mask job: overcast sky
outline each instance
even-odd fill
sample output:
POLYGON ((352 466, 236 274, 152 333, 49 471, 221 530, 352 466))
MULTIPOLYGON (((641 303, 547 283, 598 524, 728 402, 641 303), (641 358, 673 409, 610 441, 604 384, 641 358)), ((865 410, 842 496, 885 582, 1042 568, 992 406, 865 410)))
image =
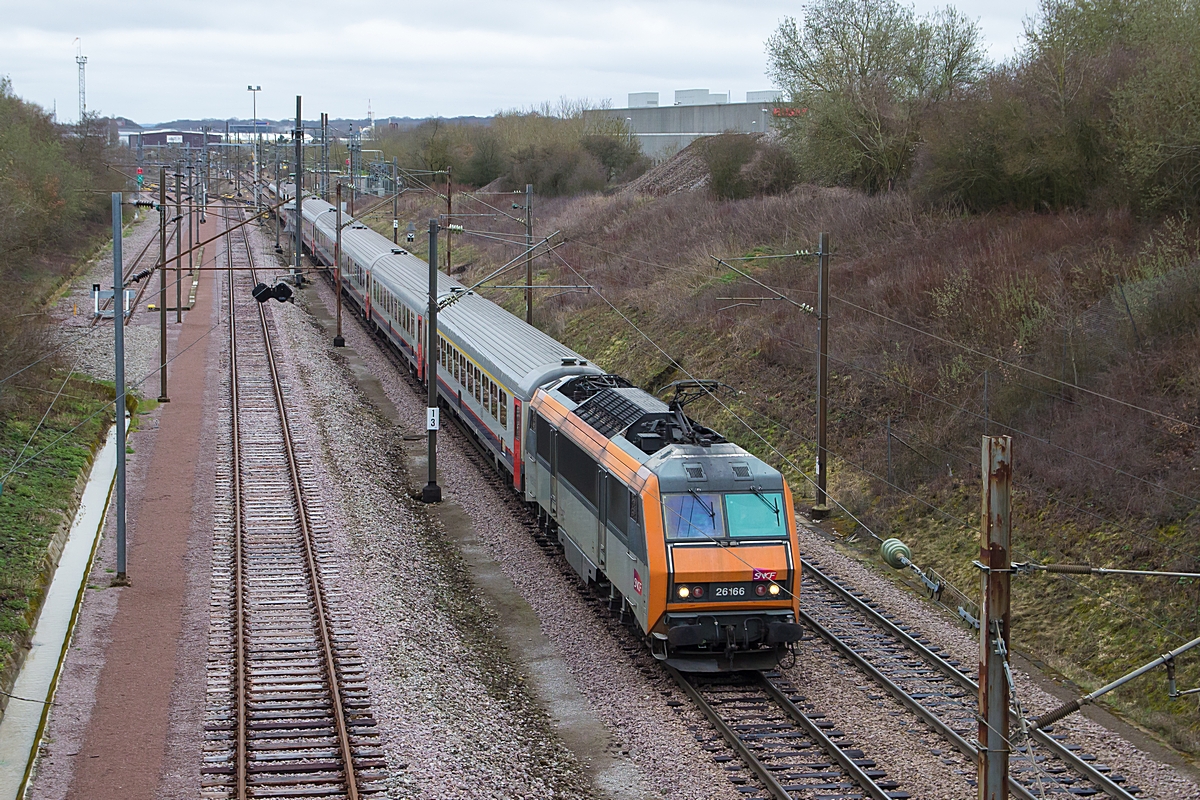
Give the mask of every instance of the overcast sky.
MULTIPOLYGON (((296 94, 304 95, 304 116, 365 117, 369 102, 376 116, 488 115, 502 109, 523 108, 562 97, 612 100, 615 107, 625 106, 628 92, 659 91, 661 105, 671 105, 675 89, 707 88, 714 92, 731 91, 733 102, 744 101, 745 92, 772 88, 765 74, 765 41, 784 17, 803 15, 803 3, 771 0, 658 0, 591 2, 572 0, 461 0, 438 3, 291 0, 287 2, 210 0, 135 2, 127 0, 0 0, 0 74, 11 77, 16 94, 50 109, 55 103, 62 122, 78 119, 76 36, 87 58, 87 110, 124 116, 144 124, 181 118, 250 118, 252 105, 246 84, 262 85, 258 98, 259 115, 275 119, 294 116, 296 94)), ((964 0, 956 7, 979 20, 992 57, 1005 58, 1019 45, 1023 19, 1037 10, 1036 0, 1006 3, 964 0)), ((921 0, 914 5, 923 13, 943 4, 921 0)))

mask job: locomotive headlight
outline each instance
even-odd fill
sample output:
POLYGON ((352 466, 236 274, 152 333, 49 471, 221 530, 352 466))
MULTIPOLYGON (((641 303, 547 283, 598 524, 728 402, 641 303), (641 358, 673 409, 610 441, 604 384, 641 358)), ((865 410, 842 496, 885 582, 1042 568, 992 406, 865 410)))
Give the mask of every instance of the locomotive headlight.
POLYGON ((679 598, 685 599, 689 597, 691 593, 689 587, 685 586, 679 586, 677 590, 679 598))
POLYGON ((776 596, 780 594, 781 589, 778 584, 772 583, 769 587, 769 592, 772 596, 776 596))

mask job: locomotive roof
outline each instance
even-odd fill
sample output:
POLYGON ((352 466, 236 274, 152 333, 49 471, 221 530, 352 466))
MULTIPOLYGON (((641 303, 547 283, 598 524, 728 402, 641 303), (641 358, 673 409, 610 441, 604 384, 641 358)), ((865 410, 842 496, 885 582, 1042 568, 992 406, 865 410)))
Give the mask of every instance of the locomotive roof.
MULTIPOLYGON (((563 374, 603 373, 579 354, 480 295, 466 292, 467 286, 439 271, 438 276, 438 295, 443 298, 456 291, 463 295, 438 314, 439 329, 485 362, 484 366, 513 389, 521 390, 527 398, 539 386, 563 374)), ((371 270, 373 277, 415 309, 424 309, 428 301, 428 263, 361 223, 343 215, 342 247, 344 252, 357 263, 371 270)), ((305 220, 314 223, 329 239, 336 237, 336 207, 322 200, 307 197, 303 204, 305 220)))

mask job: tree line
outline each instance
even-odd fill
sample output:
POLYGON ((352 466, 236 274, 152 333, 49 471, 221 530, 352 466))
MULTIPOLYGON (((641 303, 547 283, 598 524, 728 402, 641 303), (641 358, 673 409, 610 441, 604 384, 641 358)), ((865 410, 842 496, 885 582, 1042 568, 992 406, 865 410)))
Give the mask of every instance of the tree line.
POLYGON ((782 117, 783 132, 803 180, 880 192, 903 184, 925 199, 977 211, 1006 207, 1042 210, 1086 206, 1128 206, 1153 215, 1196 206, 1200 194, 1200 4, 1193 0, 1042 0, 1035 18, 1027 21, 1023 46, 1010 60, 989 62, 978 25, 951 7, 923 16, 895 0, 816 0, 801 19, 786 18, 767 42, 768 73, 788 95, 791 116, 782 117))
POLYGON ((450 171, 455 182, 477 187, 499 181, 503 189, 522 188, 530 182, 540 196, 557 196, 602 191, 609 186, 628 181, 645 170, 650 164, 623 121, 595 111, 604 111, 605 105, 564 98, 556 103, 545 103, 535 109, 501 111, 485 124, 430 120, 407 130, 382 131, 376 143, 388 160, 396 158, 403 169, 430 171, 450 171))

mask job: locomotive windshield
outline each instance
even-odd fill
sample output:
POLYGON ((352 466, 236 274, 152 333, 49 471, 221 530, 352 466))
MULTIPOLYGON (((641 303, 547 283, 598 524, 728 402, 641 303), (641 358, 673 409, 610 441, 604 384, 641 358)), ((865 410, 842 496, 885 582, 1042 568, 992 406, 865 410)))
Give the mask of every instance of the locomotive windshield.
POLYGON ((693 491, 682 494, 668 494, 663 496, 665 534, 667 539, 710 539, 784 536, 788 534, 785 505, 781 494, 756 491, 749 493, 723 494, 693 491))
POLYGON ((687 539, 691 538, 708 539, 724 536, 724 518, 720 494, 713 493, 701 493, 694 490, 685 494, 665 495, 663 500, 664 506, 664 521, 667 539, 687 539))
POLYGON ((733 537, 769 536, 786 535, 784 503, 780 493, 772 493, 755 492, 751 494, 727 494, 725 498, 729 535, 733 537))

